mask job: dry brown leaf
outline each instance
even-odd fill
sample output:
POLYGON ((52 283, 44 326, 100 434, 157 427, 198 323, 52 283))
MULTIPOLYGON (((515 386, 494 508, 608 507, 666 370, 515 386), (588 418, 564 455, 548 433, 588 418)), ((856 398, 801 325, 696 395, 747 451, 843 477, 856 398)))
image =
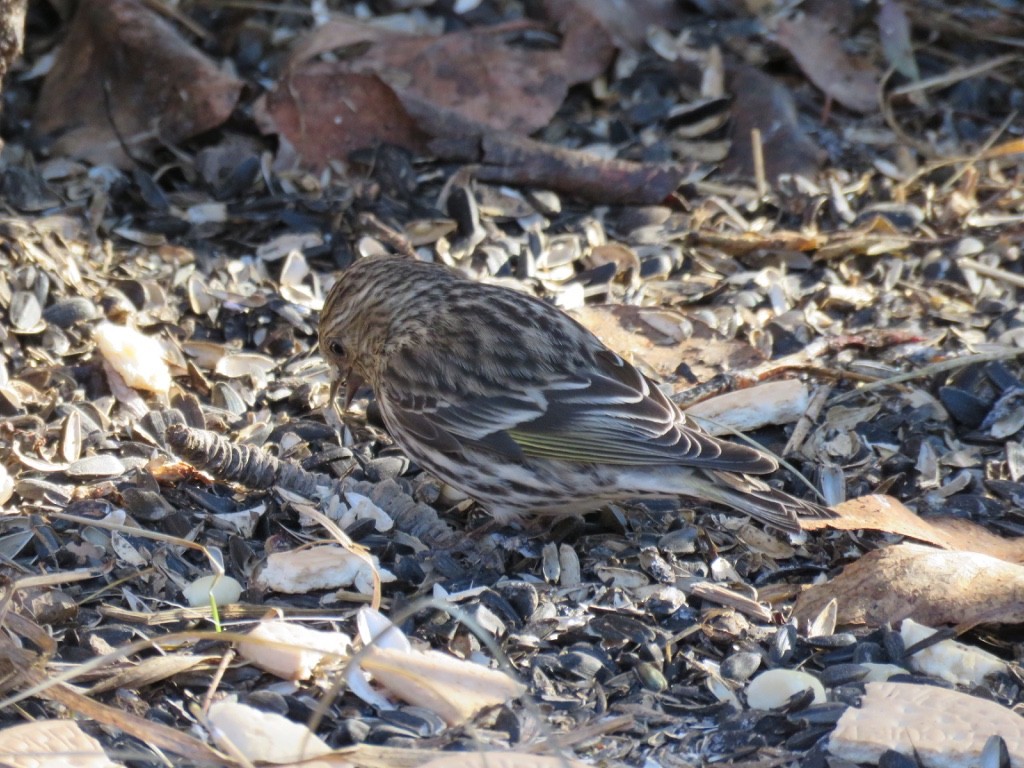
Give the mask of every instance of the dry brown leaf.
POLYGON ((985 152, 983 155, 986 159, 1011 156, 1015 155, 1024 154, 1024 139, 1010 139, 1008 141, 998 144, 985 152))
POLYGON ((829 753, 854 763, 877 764, 882 754, 888 750, 915 755, 925 768, 961 768, 968 765, 978 765, 987 737, 998 734, 1005 742, 1013 765, 1024 764, 1024 721, 1018 715, 994 702, 935 686, 871 681, 866 687, 866 695, 861 698, 860 706, 847 708, 828 742, 829 753))
POLYGON ((797 378, 764 383, 715 396, 687 408, 687 414, 696 418, 707 431, 715 435, 729 434, 734 430, 743 432, 752 431, 773 424, 788 424, 797 421, 807 410, 810 399, 809 388, 797 378))
POLYGON ((792 615, 802 622, 811 621, 834 598, 838 605, 837 624, 879 626, 886 623, 894 624, 906 618, 934 627, 947 624, 1018 623, 1024 621, 1024 568, 986 555, 966 552, 949 552, 914 544, 901 544, 872 552, 845 567, 841 574, 825 584, 810 587, 797 598, 792 615))
POLYGON ((981 553, 1015 564, 1024 564, 1024 538, 1005 539, 968 520, 949 518, 936 518, 922 519, 893 497, 875 494, 852 499, 834 507, 839 516, 834 519, 808 521, 807 529, 830 527, 839 530, 854 530, 865 529, 878 530, 910 537, 949 550, 981 553))
POLYGON ((686 23, 686 15, 675 0, 581 0, 547 0, 545 6, 549 17, 565 18, 568 23, 576 14, 585 13, 593 17, 607 32, 619 47, 642 49, 646 41, 648 29, 653 26, 659 29, 678 30, 686 23))
POLYGON ((354 73, 343 63, 312 62, 287 73, 271 92, 258 100, 254 106, 254 116, 262 132, 278 134, 292 146, 305 163, 320 168, 333 159, 344 161, 352 151, 384 142, 421 152, 425 138, 406 111, 392 88, 375 75, 354 73))
POLYGON ((544 50, 518 45, 519 34, 537 28, 533 23, 521 22, 430 37, 403 35, 339 18, 321 26, 296 46, 290 65, 273 92, 255 105, 256 119, 265 133, 278 133, 287 145, 277 160, 280 167, 300 163, 320 167, 360 147, 377 146, 382 140, 420 152, 427 136, 427 150, 443 159, 474 164, 476 179, 499 184, 531 185, 610 203, 656 204, 676 190, 686 171, 675 163, 643 163, 600 157, 587 151, 553 146, 523 136, 549 124, 571 85, 596 77, 609 63, 613 47, 598 23, 583 11, 573 17, 571 0, 552 0, 567 20, 559 50, 544 50), (311 57, 327 51, 346 56, 333 64, 309 62, 311 57))
POLYGON ((407 35, 366 25, 352 19, 336 17, 296 43, 286 70, 274 91, 256 105, 256 114, 262 130, 282 134, 305 163, 322 167, 329 159, 344 159, 350 151, 385 141, 421 152, 426 133, 442 139, 478 137, 488 129, 527 135, 547 125, 561 105, 570 86, 596 77, 608 64, 614 51, 608 35, 585 13, 564 26, 561 48, 546 50, 518 43, 523 32, 538 28, 530 21, 430 36, 407 35), (328 50, 344 55, 337 63, 318 63, 310 60, 328 50), (450 114, 438 129, 439 114, 450 114))
POLYGON ((754 147, 752 141, 752 131, 757 128, 760 132, 765 176, 772 183, 780 174, 798 174, 811 175, 818 170, 825 158, 825 153, 806 133, 800 125, 795 101, 790 90, 766 74, 753 67, 741 66, 730 73, 730 83, 734 101, 730 126, 730 149, 724 167, 727 172, 751 177, 755 175, 754 147))
MULTIPOLYGON (((686 175, 685 167, 673 162, 641 162, 603 157, 596 153, 555 146, 507 132, 487 132, 477 127, 469 131, 473 146, 479 144, 479 152, 470 158, 460 154, 455 158, 443 154, 445 141, 439 140, 431 141, 431 146, 449 159, 470 160, 482 163, 474 174, 477 180, 498 184, 536 186, 608 204, 635 205, 659 204, 675 191, 686 175)), ((425 116, 425 111, 418 107, 415 112, 422 120, 425 116)), ((405 104, 413 112, 411 101, 407 99, 405 104)), ((437 135, 444 136, 446 132, 431 130, 437 135)))
POLYGON ((161 142, 178 142, 220 125, 229 117, 243 87, 241 81, 220 71, 216 64, 188 43, 167 22, 135 0, 87 0, 81 3, 58 55, 44 83, 35 112, 33 131, 38 138, 55 137, 51 150, 94 162, 125 166, 131 163, 121 144, 121 139, 135 153, 161 142))
MULTIPOLYGON (((562 37, 562 57, 561 74, 570 80, 572 84, 588 82, 604 73, 614 56, 615 46, 611 38, 618 32, 624 32, 624 25, 633 24, 635 29, 642 23, 645 16, 656 24, 661 22, 653 20, 664 10, 654 7, 659 0, 603 0, 599 3, 592 0, 543 0, 544 15, 556 25, 562 37), (628 22, 617 27, 609 17, 615 16, 618 9, 607 6, 606 2, 612 6, 622 4, 629 8, 628 22)), ((646 32, 646 26, 639 31, 646 32)))
POLYGON ((55 625, 74 622, 79 611, 80 607, 73 594, 51 587, 42 588, 30 587, 23 587, 19 585, 15 594, 15 604, 20 612, 32 620, 42 625, 55 625))
POLYGON ((780 21, 777 30, 777 41, 793 55, 804 74, 827 95, 849 109, 863 113, 877 112, 879 108, 880 73, 872 66, 866 62, 854 59, 844 51, 843 40, 835 34, 829 24, 812 15, 804 15, 797 18, 780 21))
MULTIPOLYGON (((519 23, 453 32, 440 36, 406 35, 370 27, 352 19, 336 18, 321 26, 297 44, 291 58, 292 68, 328 50, 366 48, 356 55, 350 55, 335 70, 378 76, 402 98, 407 95, 456 112, 475 123, 526 135, 549 124, 571 85, 590 79, 603 70, 613 53, 609 39, 595 24, 567 24, 561 49, 544 50, 518 44, 516 39, 535 24, 519 23)), ((334 99, 323 107, 338 111, 334 99)), ((285 76, 284 83, 293 79, 294 74, 285 76)))
POLYGON ((573 316, 594 333, 608 346, 626 359, 667 381, 677 378, 680 364, 685 362, 692 374, 701 380, 706 380, 726 369, 746 369, 763 362, 763 356, 754 348, 744 343, 719 338, 703 324, 688 319, 684 314, 668 309, 627 305, 597 305, 584 307, 572 312, 573 316), (692 335, 685 329, 692 324, 692 335))
POLYGON ((954 549, 985 554, 1019 565, 1024 565, 1024 538, 1006 539, 992 533, 983 527, 969 520, 957 518, 935 518, 929 520, 934 529, 943 533, 954 549))

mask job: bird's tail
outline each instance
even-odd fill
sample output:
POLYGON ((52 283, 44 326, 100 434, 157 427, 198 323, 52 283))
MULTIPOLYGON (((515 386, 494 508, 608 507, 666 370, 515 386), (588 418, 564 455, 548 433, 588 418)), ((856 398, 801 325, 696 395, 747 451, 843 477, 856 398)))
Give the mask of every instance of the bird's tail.
POLYGON ((800 517, 819 518, 832 518, 837 515, 826 507, 800 499, 773 488, 759 478, 731 473, 714 471, 707 473, 707 498, 745 513, 766 524, 787 532, 798 532, 802 529, 799 521, 800 517))
POLYGON ((788 533, 801 532, 800 517, 821 518, 831 518, 837 516, 830 509, 814 503, 802 500, 773 488, 758 478, 747 475, 721 471, 681 470, 673 466, 658 476, 658 491, 712 501, 729 507, 775 528, 788 533))

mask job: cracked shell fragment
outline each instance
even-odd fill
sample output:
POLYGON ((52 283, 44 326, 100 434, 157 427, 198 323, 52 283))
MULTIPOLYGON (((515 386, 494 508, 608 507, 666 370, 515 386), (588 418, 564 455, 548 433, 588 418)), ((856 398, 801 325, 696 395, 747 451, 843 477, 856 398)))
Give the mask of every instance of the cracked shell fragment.
POLYGON ((96 326, 93 337, 98 349, 105 360, 124 380, 128 386, 160 394, 166 393, 171 387, 171 376, 166 362, 164 349, 159 341, 132 328, 121 326, 108 322, 103 322, 96 326))
POLYGON ((0 763, 11 768, 60 768, 69 765, 69 756, 74 754, 74 765, 83 768, 114 768, 122 764, 109 760, 99 741, 84 732, 76 723, 70 720, 41 720, 0 730, 0 763))
POLYGON ((886 682, 868 683, 860 707, 850 707, 840 719, 828 743, 829 753, 857 763, 876 763, 886 750, 895 750, 907 755, 915 754, 924 768, 956 768, 978 764, 988 736, 999 735, 1005 741, 1012 765, 1024 764, 1024 721, 1015 713, 994 702, 936 686, 886 682))
POLYGON ((216 702, 210 707, 208 718, 213 739, 222 748, 235 749, 252 761, 284 763, 326 756, 332 752, 331 748, 304 725, 277 714, 256 709, 232 700, 216 702))
POLYGON ((412 648, 407 637, 378 612, 363 607, 357 618, 363 643, 368 646, 355 658, 349 673, 349 682, 355 692, 365 699, 372 698, 376 703, 376 695, 369 687, 364 675, 368 674, 392 695, 408 703, 430 709, 451 725, 464 723, 485 708, 500 705, 523 694, 527 688, 504 672, 435 651, 422 651, 412 648))
POLYGON ((325 662, 338 661, 348 657, 351 639, 343 633, 313 630, 293 623, 275 619, 261 622, 247 635, 248 639, 237 644, 241 656, 265 671, 287 680, 302 680, 311 678, 318 667, 325 662))
POLYGON ((360 593, 369 594, 373 591, 375 569, 379 574, 380 582, 389 582, 395 579, 394 575, 378 566, 375 558, 370 561, 341 547, 326 545, 273 553, 269 555, 265 566, 256 579, 256 584, 261 588, 289 594, 299 594, 322 589, 338 589, 354 585, 360 593))

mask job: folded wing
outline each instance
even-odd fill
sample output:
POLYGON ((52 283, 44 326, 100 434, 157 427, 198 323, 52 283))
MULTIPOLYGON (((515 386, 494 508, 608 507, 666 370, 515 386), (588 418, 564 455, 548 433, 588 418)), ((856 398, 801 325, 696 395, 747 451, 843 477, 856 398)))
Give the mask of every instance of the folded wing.
POLYGON ((457 454, 466 447, 485 448, 510 458, 528 457, 586 463, 602 463, 636 466, 672 464, 710 470, 760 474, 776 470, 777 462, 755 449, 722 441, 704 432, 663 394, 653 382, 616 354, 603 350, 595 353, 595 364, 587 370, 518 386, 509 381, 495 382, 493 387, 481 392, 479 378, 474 381, 477 391, 449 386, 440 398, 437 389, 416 386, 431 373, 422 370, 422 358, 393 354, 380 393, 383 411, 396 427, 446 453, 457 454))

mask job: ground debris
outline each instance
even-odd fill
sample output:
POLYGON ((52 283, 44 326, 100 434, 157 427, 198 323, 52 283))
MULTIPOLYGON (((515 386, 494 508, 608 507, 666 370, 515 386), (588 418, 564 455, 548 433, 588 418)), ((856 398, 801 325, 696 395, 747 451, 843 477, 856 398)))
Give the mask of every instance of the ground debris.
POLYGON ((1024 102, 1017 47, 1024 25, 1009 3, 693 3, 550 0, 543 2, 224 4, 88 0, 73 18, 61 4, 30 4, 24 57, 6 77, 0 187, 0 549, 8 591, 0 728, 70 716, 106 751, 145 766, 177 760, 230 764, 205 743, 209 706, 238 698, 238 712, 266 711, 315 735, 339 762, 388 766, 488 753, 614 765, 819 765, 853 759, 941 765, 942 741, 923 732, 903 756, 878 757, 879 739, 856 733, 859 709, 909 696, 928 723, 929 690, 952 687, 1010 717, 1023 704, 1019 644, 1020 541, 1024 540, 1024 197, 1020 193, 1024 139, 1011 111, 1024 102), (611 505, 590 515, 498 524, 456 490, 441 485, 392 445, 370 391, 339 416, 316 337, 317 314, 339 270, 365 255, 390 252, 444 263, 476 279, 502 283, 558 304, 686 405, 739 397, 746 434, 782 461, 771 485, 836 507, 837 515, 792 540, 707 505, 673 500, 611 505), (509 677, 514 693, 458 726, 418 698, 393 699, 368 680, 357 696, 340 665, 314 663, 288 683, 236 659, 233 644, 262 619, 355 638, 360 607, 373 600, 415 651, 509 677), (980 678, 953 677, 917 662, 956 636, 966 655, 993 657, 980 678), (293 594, 258 576, 285 552, 308 569, 312 586, 293 594), (342 540, 368 569, 339 582, 318 557, 342 540), (233 605, 202 604, 210 584, 230 581, 242 594, 233 605), (921 641, 907 639, 908 615, 941 631, 921 641), (140 56, 118 42, 144 27, 140 56), (206 83, 221 88, 210 102, 195 93, 206 83))

